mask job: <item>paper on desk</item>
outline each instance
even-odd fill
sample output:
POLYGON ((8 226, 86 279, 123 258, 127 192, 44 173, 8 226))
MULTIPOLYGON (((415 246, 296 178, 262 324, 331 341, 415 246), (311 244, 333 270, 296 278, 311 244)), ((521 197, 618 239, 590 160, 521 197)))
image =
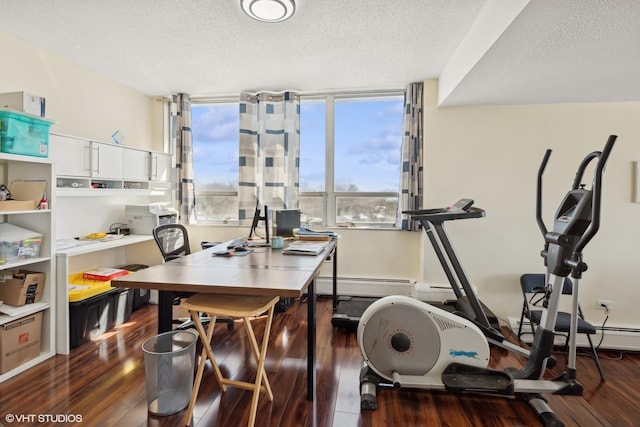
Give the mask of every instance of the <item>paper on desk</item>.
POLYGON ((322 252, 326 248, 327 244, 321 244, 306 242, 294 242, 288 246, 283 250, 283 254, 294 255, 317 255, 322 252))
POLYGON ((335 237, 336 233, 332 231, 315 231, 302 227, 298 230, 297 234, 299 235, 320 236, 330 236, 335 237))
POLYGON ((57 239, 56 242, 56 250, 60 251, 88 244, 92 243, 88 241, 80 241, 73 238, 67 238, 65 239, 57 239))

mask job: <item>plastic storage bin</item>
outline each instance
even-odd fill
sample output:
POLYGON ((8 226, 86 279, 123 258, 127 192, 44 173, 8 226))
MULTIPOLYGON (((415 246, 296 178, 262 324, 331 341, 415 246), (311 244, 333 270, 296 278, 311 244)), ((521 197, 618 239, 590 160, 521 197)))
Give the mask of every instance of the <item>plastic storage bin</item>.
POLYGON ((70 347, 74 348, 107 331, 113 327, 113 316, 114 304, 113 291, 107 291, 107 292, 89 297, 85 299, 69 303, 70 323, 70 329, 69 333, 70 339, 70 347))
POLYGON ((117 326, 128 321, 131 317, 134 298, 133 289, 123 288, 116 288, 112 291, 113 305, 113 312, 112 314, 113 326, 117 326))
MULTIPOLYGON (((130 295, 132 299, 131 310, 132 312, 144 305, 149 303, 150 299, 150 289, 130 289, 130 295)), ((116 267, 122 269, 127 270, 131 272, 135 272, 144 269, 148 268, 148 266, 143 264, 129 264, 116 267)))
POLYGON ((83 278, 83 273, 76 273, 68 277, 70 288, 68 292, 70 321, 69 325, 70 347, 74 348, 95 337, 129 320, 132 312, 133 294, 132 289, 111 287, 111 281, 103 281, 83 278))
POLYGON ((187 407, 190 399, 193 385, 196 343, 198 338, 196 334, 187 330, 176 330, 157 335, 145 341, 142 346, 144 357, 148 410, 152 415, 170 415, 178 412, 187 407))
POLYGON ((53 122, 36 116, 5 110, 0 110, 0 150, 5 153, 9 153, 40 157, 48 157, 49 151, 49 130, 53 122))
POLYGON ((42 241, 42 234, 7 223, 0 223, 0 264, 13 262, 24 259, 37 258, 40 254, 40 248, 42 241))

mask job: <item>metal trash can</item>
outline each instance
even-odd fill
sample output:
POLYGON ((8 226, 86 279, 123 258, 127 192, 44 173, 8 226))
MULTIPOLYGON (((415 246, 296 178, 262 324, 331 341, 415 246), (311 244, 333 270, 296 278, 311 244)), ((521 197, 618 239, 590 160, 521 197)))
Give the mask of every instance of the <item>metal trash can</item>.
POLYGON ((193 385, 196 343, 198 338, 195 333, 187 330, 176 330, 157 335, 148 339, 143 343, 144 361, 148 407, 148 411, 154 415, 170 415, 178 412, 187 407, 190 399, 193 385))

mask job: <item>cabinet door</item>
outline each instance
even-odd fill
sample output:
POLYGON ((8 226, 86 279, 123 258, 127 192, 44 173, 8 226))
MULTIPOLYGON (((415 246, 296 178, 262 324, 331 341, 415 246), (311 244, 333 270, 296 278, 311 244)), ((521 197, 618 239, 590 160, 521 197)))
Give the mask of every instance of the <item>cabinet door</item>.
POLYGON ((52 157, 57 166, 57 175, 79 177, 89 177, 91 172, 90 164, 91 166, 90 158, 91 154, 89 141, 76 138, 52 134, 50 137, 52 157))
POLYGON ((122 179, 123 175, 123 147, 114 145, 92 142, 92 154, 91 158, 92 172, 91 176, 94 178, 122 179))
POLYGON ((150 163, 149 158, 151 152, 133 149, 123 148, 124 179, 134 181, 148 181, 150 177, 150 163))
POLYGON ((171 168, 171 156, 167 154, 159 153, 151 153, 151 180, 154 181, 169 182, 170 178, 171 168))

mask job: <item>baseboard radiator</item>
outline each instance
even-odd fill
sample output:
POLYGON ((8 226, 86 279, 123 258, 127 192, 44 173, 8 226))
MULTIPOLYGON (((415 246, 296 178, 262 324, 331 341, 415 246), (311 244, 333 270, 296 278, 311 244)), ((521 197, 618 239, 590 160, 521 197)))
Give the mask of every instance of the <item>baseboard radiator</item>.
MULTIPOLYGON (((605 349, 625 351, 640 351, 640 329, 636 328, 620 327, 604 327, 596 326, 596 333, 590 337, 595 347, 601 342, 599 349, 605 349)), ((524 343, 532 343, 532 336, 529 322, 525 319, 523 322, 523 331, 526 332, 521 338, 524 343)), ((576 338, 578 347, 588 348, 588 342, 584 334, 579 334, 576 338)), ((509 318, 509 325, 516 335, 520 321, 520 318, 509 318)), ((565 341, 563 337, 556 337, 555 342, 556 345, 563 345, 565 341)))
MULTIPOLYGON (((406 279, 365 278, 350 278, 338 277, 337 284, 337 295, 382 297, 389 295, 404 295, 411 296, 415 282, 414 280, 406 279)), ((333 295, 333 277, 321 277, 316 278, 316 291, 318 295, 333 295)))

